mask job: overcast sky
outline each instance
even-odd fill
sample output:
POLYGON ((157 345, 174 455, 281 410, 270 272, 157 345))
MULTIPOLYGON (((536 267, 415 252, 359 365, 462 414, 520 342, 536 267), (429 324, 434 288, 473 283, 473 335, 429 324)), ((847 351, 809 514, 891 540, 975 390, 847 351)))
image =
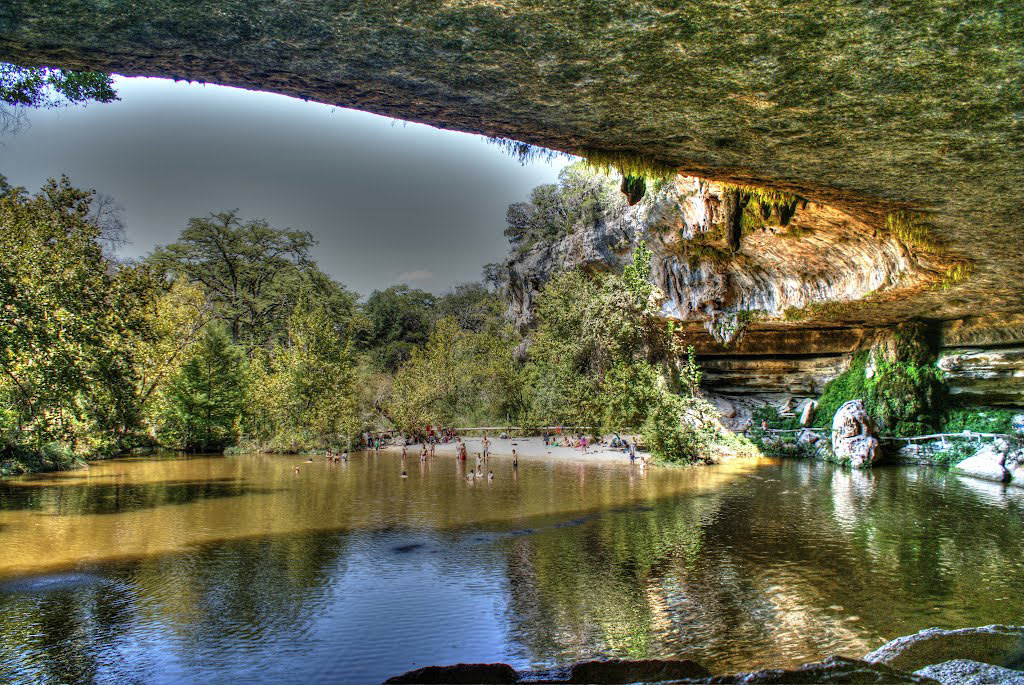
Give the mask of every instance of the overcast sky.
POLYGON ((0 137, 0 171, 14 184, 36 191, 48 177, 67 173, 74 185, 110 194, 123 206, 129 244, 121 253, 132 258, 148 253, 155 245, 173 242, 190 217, 237 207, 244 218, 262 217, 275 226, 309 230, 319 242, 313 254, 325 272, 362 294, 399 282, 440 293, 457 283, 480 279, 481 265, 504 258, 508 245, 502 233, 507 205, 525 199, 535 185, 553 181, 567 159, 522 165, 480 137, 274 95, 231 88, 154 79, 116 79, 120 102, 51 110, 29 111, 29 126, 0 137))

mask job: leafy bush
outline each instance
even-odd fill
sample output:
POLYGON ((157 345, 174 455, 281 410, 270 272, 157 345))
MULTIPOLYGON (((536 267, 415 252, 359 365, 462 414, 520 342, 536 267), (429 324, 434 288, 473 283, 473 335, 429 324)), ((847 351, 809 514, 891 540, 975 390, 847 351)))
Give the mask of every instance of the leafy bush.
POLYGON ((691 463, 700 460, 710 460, 712 449, 717 440, 718 432, 714 419, 718 411, 708 402, 700 398, 686 398, 669 393, 663 393, 648 415, 641 429, 641 433, 653 456, 660 460, 677 463, 691 463))
POLYGON ((1012 434, 1012 417, 1021 412, 1013 410, 984 407, 958 407, 947 410, 942 427, 942 432, 953 433, 961 432, 965 430, 982 433, 1001 433, 1012 434))

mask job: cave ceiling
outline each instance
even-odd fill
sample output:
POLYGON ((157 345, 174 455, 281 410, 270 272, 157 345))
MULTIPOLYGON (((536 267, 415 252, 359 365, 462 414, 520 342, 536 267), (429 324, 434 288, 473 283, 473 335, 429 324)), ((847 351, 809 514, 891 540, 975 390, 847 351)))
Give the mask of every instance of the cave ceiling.
POLYGON ((1024 6, 1021 2, 943 0, 905 2, 805 0, 689 2, 666 0, 326 0, 318 3, 287 0, 5 0, 0 7, 0 59, 17 63, 194 80, 275 92, 457 130, 512 139, 576 154, 636 160, 708 178, 787 190, 881 224, 888 212, 904 207, 921 213, 946 253, 972 263, 972 276, 955 286, 920 289, 892 302, 850 309, 850 322, 881 322, 910 317, 951 318, 984 312, 1024 310, 1024 249, 1020 227, 1024 204, 1024 6))

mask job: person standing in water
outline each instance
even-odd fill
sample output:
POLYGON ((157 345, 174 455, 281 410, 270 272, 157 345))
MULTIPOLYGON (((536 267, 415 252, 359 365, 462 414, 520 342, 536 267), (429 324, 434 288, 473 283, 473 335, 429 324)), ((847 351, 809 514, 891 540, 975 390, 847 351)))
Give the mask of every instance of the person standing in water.
POLYGON ((489 457, 489 450, 490 442, 488 438, 486 433, 484 433, 482 443, 483 455, 484 459, 489 457))
POLYGON ((517 454, 516 449, 512 448, 513 464, 513 468, 517 468, 518 466, 518 458, 517 454))

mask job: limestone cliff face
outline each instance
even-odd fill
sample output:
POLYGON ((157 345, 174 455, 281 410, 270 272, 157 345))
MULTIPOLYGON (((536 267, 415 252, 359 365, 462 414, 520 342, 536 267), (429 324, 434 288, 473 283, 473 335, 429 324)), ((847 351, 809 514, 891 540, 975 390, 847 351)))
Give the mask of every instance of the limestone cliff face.
POLYGON ((717 339, 726 344, 734 342, 749 319, 780 320, 797 311, 803 319, 815 317, 814 306, 859 301, 868 296, 882 297, 922 286, 930 277, 929 266, 892 236, 834 207, 799 200, 792 208, 792 216, 774 216, 769 207, 754 210, 755 222, 744 216, 734 243, 731 234, 741 221, 729 206, 731 188, 692 177, 676 176, 631 208, 623 202, 609 209, 593 225, 579 226, 557 241, 536 247, 505 262, 510 317, 523 325, 529 322, 536 296, 545 283, 560 270, 576 268, 620 270, 629 259, 635 246, 644 241, 653 252, 652 281, 661 289, 663 314, 669 319, 700 323, 717 339))

